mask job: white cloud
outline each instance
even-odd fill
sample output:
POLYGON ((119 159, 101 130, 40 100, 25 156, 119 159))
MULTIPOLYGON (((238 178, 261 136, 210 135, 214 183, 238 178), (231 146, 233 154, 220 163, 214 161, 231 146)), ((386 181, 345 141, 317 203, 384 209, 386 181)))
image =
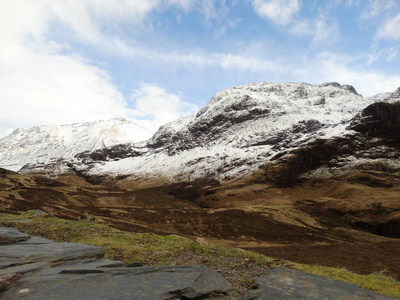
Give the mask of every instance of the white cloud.
POLYGON ((384 39, 397 40, 395 41, 400 40, 400 14, 398 14, 398 15, 385 21, 378 29, 377 32, 377 36, 380 38, 384 39))
POLYGON ((324 16, 320 16, 315 22, 315 33, 313 36, 313 43, 320 43, 327 42, 332 43, 336 42, 339 36, 339 30, 336 21, 332 20, 329 22, 324 16))
POLYGON ((312 38, 311 43, 314 45, 321 45, 334 44, 339 38, 339 31, 338 26, 336 20, 328 18, 323 15, 319 15, 316 19, 301 19, 294 21, 288 29, 290 33, 299 36, 307 36, 312 38))
POLYGON ((100 68, 90 64, 82 57, 73 53, 69 45, 46 40, 50 25, 49 5, 44 1, 22 1, 1 1, 1 7, 2 15, 0 27, 0 39, 2 43, 0 50, 0 135, 4 135, 10 128, 30 126, 44 124, 57 124, 108 118, 119 116, 127 116, 129 112, 121 94, 117 90, 106 73, 100 68))
POLYGON ((240 51, 224 52, 208 52, 197 49, 170 51, 171 52, 154 49, 143 48, 136 46, 129 46, 122 40, 117 40, 113 42, 114 49, 117 49, 118 54, 134 60, 147 60, 152 62, 156 61, 160 63, 172 65, 178 65, 185 68, 200 67, 215 67, 230 70, 234 69, 244 71, 256 71, 275 70, 277 65, 273 60, 262 58, 260 54, 267 51, 264 45, 257 43, 252 43, 248 45, 240 47, 240 51))
POLYGON ((137 123, 142 124, 154 132, 162 125, 177 119, 177 118, 197 112, 199 108, 195 105, 181 100, 178 95, 169 93, 164 89, 155 84, 142 83, 139 89, 135 90, 132 94, 131 99, 135 104, 134 109, 131 114, 136 120, 137 123))
POLYGON ((339 34, 338 26, 336 20, 327 17, 322 14, 319 15, 315 18, 301 18, 297 17, 302 5, 301 0, 252 0, 253 8, 258 15, 271 21, 275 24, 281 26, 286 31, 294 35, 311 38, 311 44, 315 45, 322 44, 333 44, 338 40, 339 34))
MULTIPOLYGON (((347 8, 348 7, 356 6, 360 5, 360 0, 335 0, 335 4, 339 5, 344 2, 347 8)), ((364 1, 366 0, 362 0, 364 1)))
POLYGON ((250 55, 240 55, 228 53, 224 54, 220 54, 216 56, 215 62, 219 64, 223 69, 232 70, 248 71, 257 72, 263 72, 267 71, 276 70, 277 65, 271 61, 263 59, 259 57, 250 55))
POLYGON ((264 18, 268 19, 277 25, 283 26, 291 23, 300 10, 301 6, 301 0, 252 0, 252 4, 253 8, 258 15, 264 18))
POLYGON ((388 11, 393 11, 398 5, 395 0, 369 0, 368 3, 364 4, 365 8, 361 14, 361 19, 368 19, 375 18, 388 11))
POLYGON ((0 111, 1 129, 9 127, 23 127, 44 124, 55 124, 86 121, 123 116, 127 116, 129 112, 121 95, 113 85, 105 72, 97 67, 88 65, 83 58, 76 55, 65 56, 45 52, 40 53, 18 49, 20 56, 16 57, 9 63, 0 58, 1 71, 0 76, 0 105, 2 109, 0 111))
POLYGON ((389 75, 377 71, 373 71, 363 68, 363 64, 359 67, 350 67, 358 57, 351 57, 344 55, 335 54, 330 52, 325 52, 318 55, 315 59, 302 62, 302 65, 293 68, 295 76, 307 78, 309 83, 310 82, 318 84, 323 82, 334 81, 344 84, 349 84, 354 86, 358 92, 367 97, 384 92, 393 92, 396 88, 400 86, 400 76, 389 75))
POLYGON ((148 0, 144 1, 130 0, 109 1, 105 0, 43 0, 39 1, 23 0, 2 0, 0 4, 0 39, 2 44, 0 48, 0 137, 6 134, 12 128, 46 124, 56 124, 89 121, 123 116, 128 117, 131 112, 126 102, 106 72, 93 62, 78 54, 67 41, 59 42, 51 39, 52 30, 61 31, 72 39, 78 39, 92 45, 101 45, 111 41, 104 34, 109 28, 114 29, 126 22, 133 26, 140 25, 151 11, 162 5, 172 5, 187 9, 191 6, 189 0, 148 0))
POLYGON ((369 53, 367 54, 368 58, 367 64, 369 65, 380 61, 391 61, 395 59, 399 55, 400 51, 400 45, 398 46, 394 46, 386 48, 381 48, 379 44, 375 43, 371 45, 369 49, 369 53))

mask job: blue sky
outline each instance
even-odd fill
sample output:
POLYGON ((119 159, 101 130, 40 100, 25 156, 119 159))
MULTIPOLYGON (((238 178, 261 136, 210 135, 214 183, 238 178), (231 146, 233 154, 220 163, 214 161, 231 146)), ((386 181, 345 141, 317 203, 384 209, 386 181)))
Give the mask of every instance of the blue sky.
POLYGON ((238 85, 263 81, 276 82, 304 82, 315 84, 331 81, 353 85, 364 97, 383 92, 394 91, 400 84, 400 0, 159 0, 1 0, 0 5, 0 94, 0 138, 16 128, 47 124, 61 124, 122 117, 130 118, 153 132, 161 125, 184 115, 197 112, 217 91, 238 85))

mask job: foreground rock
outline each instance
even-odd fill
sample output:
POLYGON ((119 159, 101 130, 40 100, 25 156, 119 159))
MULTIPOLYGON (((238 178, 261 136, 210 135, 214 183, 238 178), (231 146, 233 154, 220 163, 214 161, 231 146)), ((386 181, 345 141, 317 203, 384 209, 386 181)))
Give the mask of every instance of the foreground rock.
POLYGON ((0 244, 10 244, 29 239, 30 237, 28 234, 22 233, 17 229, 13 228, 2 228, 2 230, 0 230, 0 244))
MULTIPOLYGON (((112 261, 104 258, 104 250, 99 247, 73 243, 56 243, 50 240, 35 237, 31 238, 15 229, 0 227, 0 235, 2 243, 0 247, 0 298, 5 299, 163 299, 240 299, 239 295, 232 289, 232 285, 218 273, 204 266, 132 267, 120 261, 112 261)), ((284 268, 275 268, 267 272, 256 280, 252 290, 246 292, 242 299, 391 299, 362 289, 354 285, 284 268)))
POLYGON ((319 299, 332 300, 342 299, 345 300, 360 300, 364 299, 375 300, 391 299, 391 298, 370 292, 352 284, 294 270, 282 267, 270 269, 261 276, 255 280, 255 285, 252 286, 253 290, 247 292, 243 298, 247 300, 266 299, 272 300, 287 299, 321 300, 319 299))
POLYGON ((127 267, 123 262, 104 259, 104 250, 98 247, 74 243, 56 243, 50 240, 35 237, 27 239, 29 236, 11 228, 0 228, 0 235, 2 241, 9 240, 8 244, 0 246, 0 290, 2 299, 129 299, 194 299, 215 298, 232 299, 235 294, 230 283, 223 278, 220 274, 202 266, 147 267, 133 268, 127 267))

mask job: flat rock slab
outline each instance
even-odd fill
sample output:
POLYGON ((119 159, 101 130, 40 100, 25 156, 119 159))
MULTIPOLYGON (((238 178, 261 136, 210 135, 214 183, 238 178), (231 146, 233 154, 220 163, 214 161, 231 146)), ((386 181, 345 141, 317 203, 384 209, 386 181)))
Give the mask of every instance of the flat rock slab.
POLYGON ((104 250, 100 247, 74 243, 57 243, 46 239, 31 237, 11 228, 0 228, 8 243, 0 245, 0 299, 150 299, 238 299, 238 295, 233 290, 231 284, 218 273, 203 266, 144 267, 126 267, 126 263, 104 259, 104 250))
MULTIPOLYGON (((231 284, 220 274, 204 266, 131 267, 120 261, 112 261, 104 258, 104 250, 98 247, 74 243, 57 243, 46 239, 31 237, 11 228, 0 228, 0 233, 7 244, 0 244, 0 299, 7 299, 124 299, 240 299, 239 295, 234 291, 231 284)), ((330 300, 345 299, 357 300, 364 299, 375 300, 392 299, 360 288, 355 285, 281 267, 271 269, 255 280, 255 284, 252 290, 247 291, 241 299, 247 300, 266 299, 297 299, 304 300, 323 299, 330 300)))
POLYGON ((220 274, 202 266, 175 266, 171 267, 151 267, 129 268, 101 268, 81 270, 65 270, 56 275, 49 276, 38 274, 21 279, 19 285, 10 289, 2 294, 3 299, 108 299, 213 299, 234 299, 229 295, 232 291, 232 286, 220 274))
POLYGON ((5 227, 0 227, 0 244, 11 244, 17 242, 26 240, 30 238, 29 234, 21 233, 18 229, 5 227))
POLYGON ((19 243, 15 244, 0 246, 0 262, 7 260, 12 260, 21 262, 31 262, 46 261, 50 262, 59 261, 64 261, 89 257, 98 258, 103 257, 104 251, 101 247, 91 246, 82 244, 74 243, 19 243))
POLYGON ((356 285, 315 275, 303 272, 282 267, 271 269, 255 280, 255 284, 252 291, 247 291, 243 298, 245 300, 256 300, 261 299, 276 300, 280 299, 317 300, 367 300, 381 300, 394 299, 389 297, 377 294, 367 290, 362 289, 356 285))

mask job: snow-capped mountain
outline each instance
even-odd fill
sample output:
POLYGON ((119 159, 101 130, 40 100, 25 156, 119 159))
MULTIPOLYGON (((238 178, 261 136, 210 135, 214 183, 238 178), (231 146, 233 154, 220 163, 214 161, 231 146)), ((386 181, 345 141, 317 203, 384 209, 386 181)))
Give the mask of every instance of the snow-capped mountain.
MULTIPOLYGON (((337 170, 341 169, 340 162, 351 162, 353 166, 364 159, 363 154, 354 156, 356 152, 361 154, 359 137, 362 132, 360 125, 367 117, 362 115, 363 110, 375 102, 396 103, 400 89, 394 93, 365 98, 358 94, 352 86, 335 83, 316 85, 301 83, 291 83, 277 84, 267 82, 240 86, 218 92, 196 115, 185 117, 165 125, 149 140, 138 143, 128 135, 118 134, 126 121, 114 122, 111 128, 106 126, 95 130, 89 124, 85 127, 89 133, 82 134, 76 129, 73 139, 65 140, 67 135, 38 127, 29 130, 30 139, 25 138, 28 134, 21 135, 17 131, 0 141, 0 166, 15 170, 24 165, 24 172, 38 171, 45 168, 63 172, 71 171, 89 175, 130 175, 132 179, 155 178, 166 178, 171 181, 210 178, 221 180, 246 176, 266 165, 293 156, 296 150, 308 148, 314 149, 315 143, 322 140, 329 144, 333 141, 344 149, 349 144, 354 144, 351 153, 339 150, 329 158, 337 170)), ((308 172, 310 176, 326 174, 332 171, 321 170, 321 165, 313 163, 314 169, 302 170, 308 172)), ((80 128, 81 125, 72 125, 63 129, 80 128)))
POLYGON ((59 160, 70 160, 77 154, 86 151, 92 152, 98 149, 111 147, 118 144, 125 144, 139 141, 147 138, 151 136, 148 131, 131 121, 123 118, 110 119, 112 120, 61 125, 37 126, 27 129, 18 129, 14 131, 9 135, 0 140, 0 165, 5 168, 15 171, 19 170, 26 165, 48 165, 59 160))

